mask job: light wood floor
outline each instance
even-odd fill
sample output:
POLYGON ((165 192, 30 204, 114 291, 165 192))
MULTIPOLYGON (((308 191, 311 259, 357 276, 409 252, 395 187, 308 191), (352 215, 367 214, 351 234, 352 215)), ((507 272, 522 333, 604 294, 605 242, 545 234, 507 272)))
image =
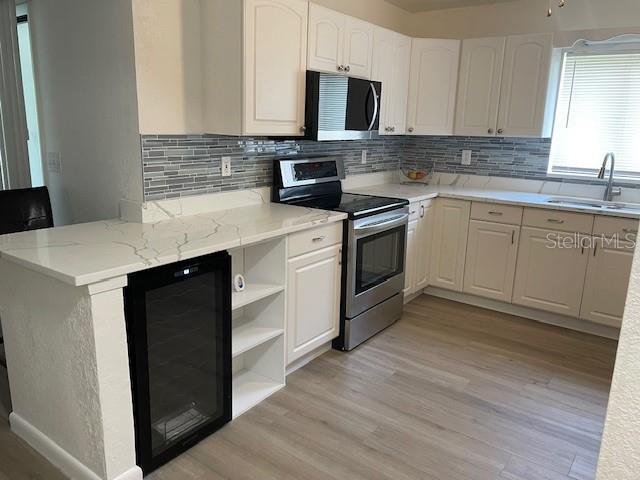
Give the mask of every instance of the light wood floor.
MULTIPOLYGON (((152 475, 152 480, 227 479, 427 479, 450 480, 590 480, 594 477, 616 347, 615 342, 422 295, 406 307, 406 313, 398 323, 349 354, 331 351, 288 377, 287 387, 152 475)), ((3 465, 8 433, 0 428, 0 473, 3 465)))

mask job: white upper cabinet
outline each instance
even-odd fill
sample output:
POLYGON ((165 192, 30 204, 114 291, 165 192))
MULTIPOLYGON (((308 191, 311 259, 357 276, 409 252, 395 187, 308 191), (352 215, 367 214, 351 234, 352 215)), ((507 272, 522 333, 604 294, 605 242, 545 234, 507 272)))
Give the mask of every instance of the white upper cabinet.
POLYGON ((374 35, 374 26, 369 23, 311 3, 309 9, 309 28, 308 67, 312 70, 331 73, 337 72, 367 79, 371 77, 374 35))
POLYGON ((460 41, 456 40, 426 39, 413 39, 407 121, 407 133, 415 135, 452 135, 454 130, 454 118, 458 77, 460 49, 460 41))
POLYGON ((382 96, 379 134, 384 135, 404 135, 406 128, 406 114, 407 110, 411 44, 411 38, 380 27, 375 27, 372 72, 372 80, 382 82, 382 96))
POLYGON ((367 22, 351 17, 346 16, 344 58, 345 72, 352 76, 361 77, 367 79, 371 78, 373 47, 373 38, 374 26, 367 22))
POLYGON ((511 36, 507 40, 506 50, 503 69, 501 94, 498 119, 498 134, 501 129, 502 135, 519 137, 524 136, 534 137, 543 135, 545 126, 545 112, 553 46, 551 34, 511 36))
POLYGON ((455 135, 484 136, 494 136, 496 131, 500 93, 506 38, 500 37, 498 38, 488 38, 464 40, 462 46, 458 94, 456 112, 455 135))
POLYGON ((311 3, 309 6, 309 32, 308 36, 309 40, 308 51, 308 67, 310 70, 334 73, 343 71, 344 64, 343 59, 344 34, 345 30, 345 16, 338 12, 311 3))
POLYGON ((245 109, 243 133, 254 135, 301 135, 305 114, 305 100, 308 4, 302 0, 245 0, 244 61, 244 103, 245 109))
POLYGON ((553 51, 552 34, 533 34, 516 36, 463 40, 462 57, 460 67, 460 81, 456 112, 455 134, 460 135, 518 137, 542 137, 550 135, 551 131, 550 115, 547 111, 553 51))

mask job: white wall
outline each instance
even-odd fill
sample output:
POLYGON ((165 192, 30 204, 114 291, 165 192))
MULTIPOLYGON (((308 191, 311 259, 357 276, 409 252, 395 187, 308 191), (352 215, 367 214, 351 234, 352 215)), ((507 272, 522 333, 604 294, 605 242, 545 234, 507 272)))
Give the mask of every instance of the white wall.
POLYGON ((639 478, 640 466, 640 255, 635 255, 623 324, 620 337, 615 368, 598 468, 597 480, 635 480, 639 478))
POLYGON ((514 2, 425 12, 414 15, 410 20, 409 32, 416 36, 450 38, 464 38, 515 34, 627 27, 640 25, 640 0, 567 0, 566 5, 563 9, 554 8, 554 15, 550 18, 545 17, 549 4, 549 0, 519 0, 514 2))
POLYGON ((51 193, 56 225, 119 217, 119 200, 123 198, 135 201, 142 201, 142 178, 137 113, 131 0, 31 0, 29 4, 44 158, 46 164, 47 152, 61 153, 62 167, 61 173, 46 172, 51 193))

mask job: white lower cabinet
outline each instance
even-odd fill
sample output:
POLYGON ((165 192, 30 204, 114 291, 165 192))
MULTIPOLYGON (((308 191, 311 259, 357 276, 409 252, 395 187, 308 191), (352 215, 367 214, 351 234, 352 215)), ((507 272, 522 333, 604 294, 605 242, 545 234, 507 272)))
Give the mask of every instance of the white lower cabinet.
POLYGON ((405 297, 409 296, 422 290, 427 287, 429 283, 429 279, 431 247, 433 235, 434 213, 434 201, 428 200, 424 201, 412 203, 410 207, 410 217, 408 226, 405 268, 405 284, 404 293, 405 297))
POLYGON ((593 246, 590 252, 580 316, 583 319, 613 327, 620 328, 622 322, 634 252, 633 244, 621 241, 617 244, 609 244, 601 238, 595 238, 593 246))
POLYGON ((463 288, 464 273, 471 202, 460 200, 442 198, 437 200, 436 204, 433 231, 433 242, 430 266, 430 279, 429 284, 432 286, 461 292, 463 288))
POLYGON ((528 227, 522 227, 513 297, 513 303, 573 317, 579 316, 585 277, 590 250, 573 245, 576 234, 567 233, 528 227))
POLYGON ((325 248, 309 252, 288 260, 287 294, 287 363, 289 364, 339 335, 340 298, 341 286, 341 268, 342 245, 336 244, 325 248))
POLYGON ((471 220, 469 228, 463 292, 471 294, 511 303, 516 265, 520 227, 483 221, 471 220))

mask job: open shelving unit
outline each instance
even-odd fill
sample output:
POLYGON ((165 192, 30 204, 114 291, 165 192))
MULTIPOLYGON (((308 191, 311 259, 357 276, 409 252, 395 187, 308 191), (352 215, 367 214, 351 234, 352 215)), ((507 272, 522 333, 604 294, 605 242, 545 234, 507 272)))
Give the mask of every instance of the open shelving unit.
POLYGON ((233 371, 233 418, 237 417, 262 401, 285 385, 285 348, 284 337, 286 265, 286 239, 282 238, 232 250, 232 274, 242 273, 246 281, 246 289, 242 292, 233 292, 232 297, 233 318, 232 341, 233 371))

